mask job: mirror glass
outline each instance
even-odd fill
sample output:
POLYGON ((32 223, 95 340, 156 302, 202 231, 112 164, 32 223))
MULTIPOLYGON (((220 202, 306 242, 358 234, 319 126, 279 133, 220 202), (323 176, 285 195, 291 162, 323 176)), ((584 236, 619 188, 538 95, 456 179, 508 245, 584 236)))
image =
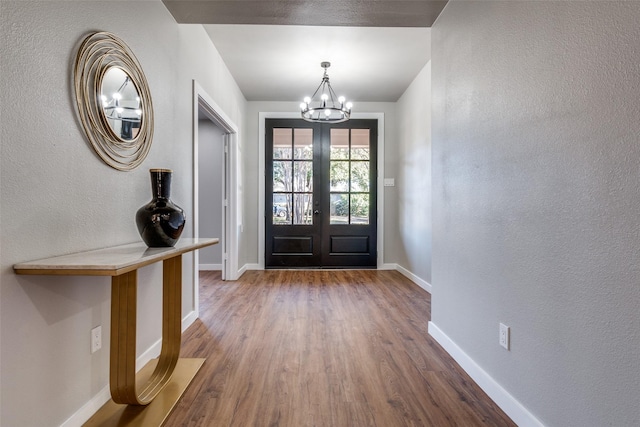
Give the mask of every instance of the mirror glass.
POLYGON ((128 141, 135 139, 139 132, 142 118, 142 111, 140 95, 130 76, 125 71, 118 67, 110 67, 104 74, 101 85, 100 98, 102 109, 109 125, 117 137, 123 140, 128 141))

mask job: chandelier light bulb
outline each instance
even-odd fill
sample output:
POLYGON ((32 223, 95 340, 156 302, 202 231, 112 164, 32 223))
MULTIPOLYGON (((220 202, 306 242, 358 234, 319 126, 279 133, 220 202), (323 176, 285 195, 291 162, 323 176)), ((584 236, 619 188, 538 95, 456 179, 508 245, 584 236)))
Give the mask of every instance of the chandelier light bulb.
POLYGON ((309 104, 311 102, 311 98, 307 96, 307 97, 304 98, 304 102, 305 104, 309 104))
POLYGON ((329 97, 328 96, 326 93, 324 93, 321 95, 321 99, 324 101, 328 100, 329 97))
POLYGON ((115 110, 117 113, 121 113, 123 112, 123 108, 122 107, 119 107, 115 108, 115 110))
POLYGON ((304 101, 303 103, 300 104, 300 109, 302 110, 306 109, 307 105, 304 101))
POLYGON ((354 105, 350 102, 349 101, 346 105, 346 108, 349 110, 351 110, 353 106, 354 105))
POLYGON ((117 93, 113 93, 112 97, 114 98, 112 99, 118 100, 122 99, 122 95, 120 93, 116 92, 117 93))
POLYGON ((338 101, 341 103, 339 104, 344 104, 346 99, 345 98, 344 96, 340 96, 338 99, 338 101))
POLYGON ((329 109, 325 109, 324 112, 325 116, 328 117, 331 115, 331 110, 329 109))

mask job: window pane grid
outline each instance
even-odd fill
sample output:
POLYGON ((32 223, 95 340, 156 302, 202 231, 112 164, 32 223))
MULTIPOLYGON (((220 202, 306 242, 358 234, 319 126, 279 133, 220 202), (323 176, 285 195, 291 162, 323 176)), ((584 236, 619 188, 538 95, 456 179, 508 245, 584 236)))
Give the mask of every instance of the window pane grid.
POLYGON ((369 224, 369 219, 370 182, 369 129, 331 129, 330 168, 330 224, 369 224))
MULTIPOLYGON (((304 225, 313 223, 312 209, 313 187, 313 129, 281 128, 273 130, 274 142, 272 161, 274 166, 273 181, 274 208, 273 217, 273 224, 304 225)), ((331 224, 369 224, 370 176, 370 160, 369 129, 333 129, 331 131, 330 148, 330 177, 329 190, 330 198, 331 224)))
POLYGON ((273 153, 272 157, 273 171, 272 177, 273 209, 272 224, 277 225, 311 225, 313 221, 312 209, 313 205, 313 130, 306 128, 273 128, 273 153))

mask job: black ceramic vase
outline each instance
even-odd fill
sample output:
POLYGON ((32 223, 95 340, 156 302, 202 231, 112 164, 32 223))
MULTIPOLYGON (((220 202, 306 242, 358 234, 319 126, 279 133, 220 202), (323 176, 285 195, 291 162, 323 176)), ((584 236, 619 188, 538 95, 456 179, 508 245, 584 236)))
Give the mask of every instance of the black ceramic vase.
POLYGON ((185 216, 183 210, 172 202, 170 198, 171 183, 172 171, 168 169, 150 169, 152 192, 153 198, 150 202, 139 209, 136 214, 136 222, 138 230, 144 242, 150 247, 173 247, 179 238, 183 230, 185 222, 185 216))

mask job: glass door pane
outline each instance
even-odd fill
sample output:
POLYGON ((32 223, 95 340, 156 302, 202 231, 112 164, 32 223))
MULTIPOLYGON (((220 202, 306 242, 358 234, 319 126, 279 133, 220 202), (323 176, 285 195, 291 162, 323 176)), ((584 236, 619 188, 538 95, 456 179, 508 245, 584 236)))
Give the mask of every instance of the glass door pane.
POLYGON ((272 225, 313 225, 313 129, 285 128, 273 128, 273 140, 272 177, 273 204, 272 225))
POLYGON ((292 148, 291 144, 292 138, 292 129, 284 129, 278 128, 273 130, 273 159, 292 159, 292 148))
POLYGON ((294 129, 294 158, 300 160, 313 160, 313 129, 294 129))
POLYGON ((349 194, 339 194, 333 193, 330 197, 330 224, 349 224, 349 194))
POLYGON ((351 159, 358 160, 370 160, 370 148, 369 143, 370 137, 370 133, 369 129, 351 129, 351 159))
POLYGON ((349 158, 349 129, 340 129, 332 128, 330 132, 330 160, 340 160, 349 158))
POLYGON ((331 194, 330 211, 330 225, 369 224, 370 204, 370 191, 372 178, 370 168, 370 129, 341 129, 332 128, 330 134, 330 160, 329 173, 330 177, 329 188, 331 194))

